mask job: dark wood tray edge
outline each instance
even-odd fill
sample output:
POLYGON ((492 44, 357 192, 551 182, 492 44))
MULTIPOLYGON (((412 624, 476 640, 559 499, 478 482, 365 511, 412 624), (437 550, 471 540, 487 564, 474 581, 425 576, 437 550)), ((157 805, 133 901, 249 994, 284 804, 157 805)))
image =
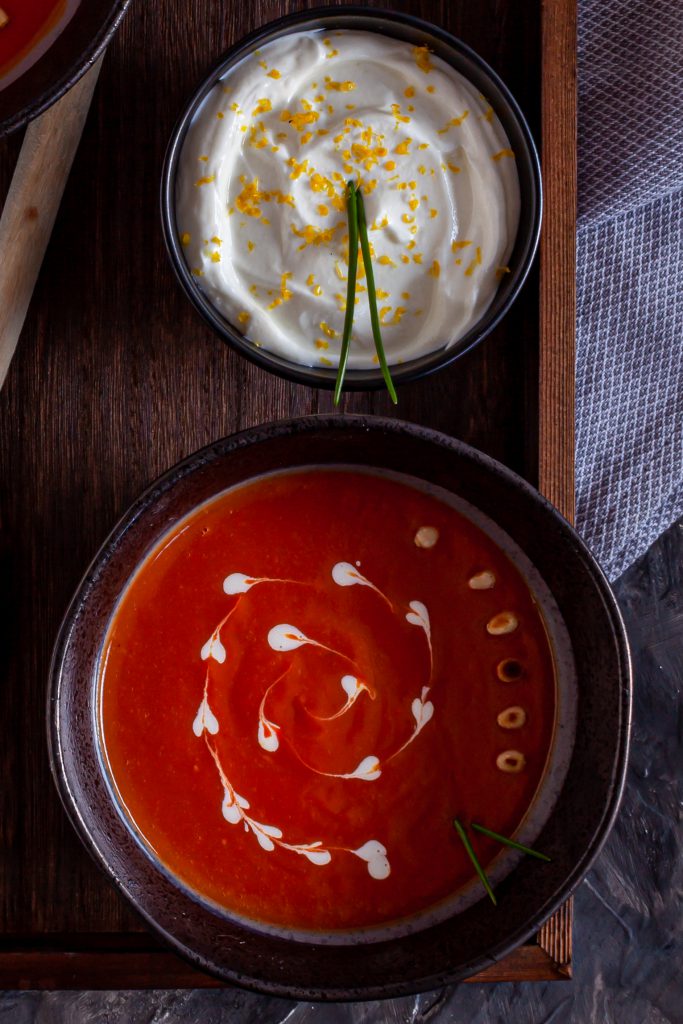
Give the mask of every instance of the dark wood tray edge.
MULTIPOLYGON (((228 987, 223 982, 197 970, 171 952, 152 947, 154 940, 143 932, 83 936, 46 935, 39 944, 34 937, 4 936, 0 953, 0 990, 85 990, 215 989, 228 987)), ((545 925, 534 943, 523 945, 504 960, 469 978, 468 982, 551 981, 571 979, 571 952, 572 904, 570 900, 545 925)))

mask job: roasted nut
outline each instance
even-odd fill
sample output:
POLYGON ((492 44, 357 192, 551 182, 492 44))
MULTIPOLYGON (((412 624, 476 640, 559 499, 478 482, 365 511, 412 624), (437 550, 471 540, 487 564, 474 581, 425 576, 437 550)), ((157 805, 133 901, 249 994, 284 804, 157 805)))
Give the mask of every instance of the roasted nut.
POLYGON ((521 752, 514 750, 507 750, 498 755, 496 762, 498 769, 507 773, 518 773, 522 771, 527 763, 525 757, 521 752))
POLYGON ((487 570, 485 570, 476 574, 469 579, 468 584, 469 587, 474 590, 485 590, 492 589, 494 586, 496 581, 493 573, 487 570))
POLYGON ((520 662, 514 659, 504 659, 496 666, 496 673, 499 679, 504 682, 513 682, 519 680, 523 673, 523 667, 520 662))
POLYGON ((526 723, 526 713, 521 706, 511 706, 500 712, 496 719, 499 726, 505 729, 519 729, 526 723))
POLYGON ((419 528, 415 535, 414 540, 415 545, 421 548, 432 548, 437 542, 439 538, 439 532, 437 528, 429 526, 424 526, 419 528))
POLYGON ((516 617, 512 612, 505 611, 496 615, 488 622, 486 627, 487 631, 490 635, 503 635, 511 633, 518 628, 518 621, 516 617))

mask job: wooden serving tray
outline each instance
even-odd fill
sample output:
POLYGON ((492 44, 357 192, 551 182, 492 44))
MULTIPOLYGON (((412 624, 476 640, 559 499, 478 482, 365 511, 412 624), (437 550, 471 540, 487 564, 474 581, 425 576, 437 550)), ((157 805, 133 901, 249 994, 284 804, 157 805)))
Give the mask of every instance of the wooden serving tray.
MULTIPOLYGON (((163 246, 157 208, 161 160, 173 123, 188 93, 219 53, 246 32, 302 4, 263 0, 258 5, 189 0, 167 0, 163 5, 134 3, 109 53, 18 351, 0 400, 0 630, 0 986, 6 988, 174 988, 218 985, 162 948, 95 867, 68 824, 49 776, 43 713, 50 652, 62 614, 83 571, 116 519, 151 480, 187 453, 223 435, 267 420, 331 410, 331 395, 284 382, 252 366, 229 350, 205 328, 175 283, 163 246)), ((537 484, 569 519, 573 513, 575 136, 575 0, 483 0, 463 5, 433 0, 403 4, 394 5, 442 25, 474 47, 506 80, 542 141, 546 215, 540 261, 514 308, 488 340, 441 374, 400 389, 397 412, 382 394, 348 396, 345 410, 396 415, 442 430, 484 450, 537 484)), ((535 938, 476 980, 533 980, 567 978, 571 973, 571 907, 568 902, 535 938)), ((0 145, 0 198, 5 196, 21 140, 13 138, 0 145)))

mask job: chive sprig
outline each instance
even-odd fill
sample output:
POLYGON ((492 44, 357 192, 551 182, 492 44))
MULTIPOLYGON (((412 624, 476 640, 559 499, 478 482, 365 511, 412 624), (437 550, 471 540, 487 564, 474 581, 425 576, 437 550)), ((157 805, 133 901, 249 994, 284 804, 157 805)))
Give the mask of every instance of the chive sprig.
MULTIPOLYGON (((476 872, 493 904, 497 906, 497 901, 487 876, 479 861, 463 826, 458 819, 454 817, 453 825, 474 867, 476 872)), ((502 844, 520 851, 526 854, 546 862, 551 862, 551 858, 546 855, 474 822, 470 822, 470 828, 502 844)))
POLYGON ((334 404, 338 405, 340 400, 350 347, 350 339, 355 307, 355 290, 357 274, 358 256, 358 224, 357 193, 355 183, 350 180, 347 184, 346 202, 349 238, 349 253, 345 318, 340 358, 334 394, 334 404))
POLYGON ((397 396, 387 363, 381 336, 380 324, 377 306, 377 300, 372 263, 363 196, 359 189, 357 193, 358 198, 357 207, 359 236, 365 271, 372 329, 376 349, 386 386, 393 403, 397 404, 397 396))
POLYGON ((551 858, 544 854, 496 832, 476 823, 472 822, 470 827, 474 830, 500 843, 521 851, 528 855, 546 862, 551 862, 551 858))
POLYGON ((347 184, 347 214, 349 234, 349 263, 345 317, 339 365, 334 394, 334 404, 339 405, 348 359, 355 306, 355 294, 357 271, 359 241, 362 254, 366 277, 371 324, 374 342, 382 374, 390 396, 395 405, 398 400, 386 359, 381 335, 380 322, 377 306, 377 299, 362 191, 351 179, 347 184))
POLYGON ((476 872, 493 904, 497 906, 497 900, 485 872, 481 866, 468 837, 462 825, 457 818, 453 818, 453 824, 474 867, 476 872))

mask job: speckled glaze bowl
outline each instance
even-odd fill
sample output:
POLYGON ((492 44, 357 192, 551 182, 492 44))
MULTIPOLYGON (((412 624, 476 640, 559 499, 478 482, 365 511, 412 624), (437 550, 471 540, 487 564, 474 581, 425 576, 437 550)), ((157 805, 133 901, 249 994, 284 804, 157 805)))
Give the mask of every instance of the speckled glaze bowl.
MULTIPOLYGON (((469 331, 454 344, 390 367, 395 384, 409 383, 447 366, 481 341, 495 328, 516 298, 532 266, 541 230, 542 190, 539 160, 530 129, 517 103, 497 74, 466 44, 435 25, 403 12, 385 11, 362 6, 320 7, 289 15, 254 32, 228 51, 204 78, 188 102, 172 134, 164 164, 161 187, 161 213, 164 238, 174 271, 187 297, 210 327, 228 344, 256 364, 286 379, 322 388, 334 389, 338 369, 298 364, 251 342, 216 308, 198 284, 185 260, 176 220, 176 180, 186 133, 197 111, 218 80, 248 54, 274 40, 294 32, 342 29, 376 32, 421 46, 426 44, 431 51, 462 74, 484 94, 504 128, 516 157, 521 202, 519 225, 515 245, 508 261, 511 271, 501 283, 489 307, 469 331)), ((345 376, 346 390, 372 390, 385 388, 381 369, 348 369, 345 376)))
POLYGON ((231 982, 266 993, 302 999, 346 1000, 388 997, 433 989, 484 969, 530 936, 578 884, 602 845, 616 813, 624 780, 630 715, 630 661, 623 623, 606 579, 573 529, 532 487, 504 467, 471 448, 434 431, 393 420, 348 416, 302 418, 256 428, 220 441, 192 455, 155 482, 124 515, 90 566, 67 612, 54 650, 49 691, 49 742, 53 775, 68 815, 86 847, 122 893, 158 933, 193 964, 231 982), (575 666, 576 731, 562 786, 536 843, 553 859, 541 869, 528 858, 520 860, 497 888, 497 908, 483 894, 463 911, 416 933, 378 942, 339 945, 297 941, 255 929, 195 897, 152 859, 115 805, 99 746, 97 722, 98 665, 108 624, 127 580, 158 539, 201 503, 232 486, 271 471, 297 467, 349 465, 405 474, 466 500, 508 534, 544 580, 568 632, 575 666))
POLYGON ((0 138, 35 118, 71 88, 96 60, 113 35, 128 5, 131 0, 82 0, 73 17, 44 55, 15 81, 0 91, 0 138))

